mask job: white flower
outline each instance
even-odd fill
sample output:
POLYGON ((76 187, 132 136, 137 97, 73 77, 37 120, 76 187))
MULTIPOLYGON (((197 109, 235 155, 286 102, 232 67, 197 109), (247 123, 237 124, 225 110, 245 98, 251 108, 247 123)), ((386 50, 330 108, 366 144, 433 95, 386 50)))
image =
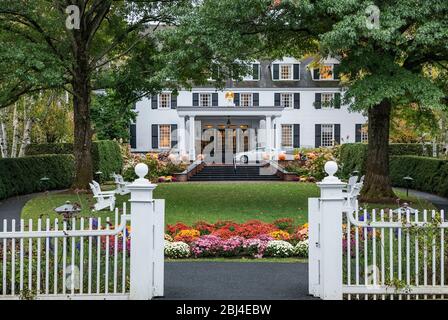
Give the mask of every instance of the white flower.
POLYGON ((274 241, 269 241, 267 246, 266 248, 265 255, 275 257, 288 257, 294 254, 294 246, 288 242, 281 240, 272 240, 274 241))
POLYGON ((188 258, 190 255, 190 248, 188 244, 183 242, 170 242, 166 240, 165 241, 165 247, 164 252, 166 257, 176 259, 184 258, 188 258))
POLYGON ((306 258, 307 256, 308 258, 308 250, 309 246, 308 239, 303 241, 298 242, 294 248, 294 254, 300 257, 306 258))

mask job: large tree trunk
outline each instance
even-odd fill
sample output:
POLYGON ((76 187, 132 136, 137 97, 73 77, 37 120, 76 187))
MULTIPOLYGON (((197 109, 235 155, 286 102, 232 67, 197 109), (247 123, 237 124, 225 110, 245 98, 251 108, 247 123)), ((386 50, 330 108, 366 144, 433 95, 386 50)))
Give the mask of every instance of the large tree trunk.
POLYGON ((90 99, 91 87, 89 73, 88 56, 84 39, 82 39, 82 34, 75 33, 76 45, 74 49, 76 60, 75 73, 72 85, 74 93, 73 101, 74 109, 74 144, 75 168, 76 172, 74 182, 72 188, 75 189, 87 190, 93 178, 93 167, 91 153, 92 139, 92 135, 90 115, 90 99))
POLYGON ((391 102, 388 100, 383 100, 380 104, 369 109, 368 114, 368 151, 366 169, 366 173, 364 185, 361 195, 361 201, 366 202, 393 202, 397 198, 392 189, 391 181, 389 173, 389 134, 391 107, 391 102))
POLYGON ((24 120, 24 126, 22 140, 20 145, 18 157, 22 157, 26 155, 25 154, 26 146, 30 144, 30 137, 33 120, 31 116, 31 108, 34 101, 30 100, 28 105, 25 106, 24 111, 23 122, 24 120))

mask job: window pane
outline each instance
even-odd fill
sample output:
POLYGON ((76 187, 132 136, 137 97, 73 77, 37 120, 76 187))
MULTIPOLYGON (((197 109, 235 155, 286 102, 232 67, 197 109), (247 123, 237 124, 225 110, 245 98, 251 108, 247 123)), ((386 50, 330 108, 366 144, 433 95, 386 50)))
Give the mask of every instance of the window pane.
POLYGON ((332 80, 333 78, 333 66, 331 65, 327 65, 329 66, 322 66, 320 69, 320 79, 327 80, 332 80))
POLYGON ((325 147, 329 147, 334 145, 334 129, 332 124, 325 124, 321 125, 321 145, 325 147))
POLYGON ((252 94, 250 93, 241 93, 240 96, 240 105, 243 107, 249 107, 253 105, 252 100, 252 94))
POLYGON ((281 96, 281 106, 285 108, 292 108, 293 104, 293 94, 287 93, 282 93, 281 96))
POLYGON ((164 109, 170 108, 171 107, 170 105, 171 95, 168 93, 163 93, 159 95, 159 108, 164 109))
POLYGON ((321 94, 322 108, 333 108, 333 107, 332 103, 334 94, 332 93, 323 93, 321 94))
POLYGON ((199 97, 199 103, 201 107, 207 107, 211 106, 211 94, 200 94, 199 97))
POLYGON ((159 148, 170 148, 171 146, 171 126, 169 125, 160 125, 159 128, 159 148))
POLYGON ((361 131, 361 142, 363 143, 367 143, 368 141, 368 132, 367 127, 368 129, 367 125, 363 125, 365 126, 362 126, 361 131))
POLYGON ((280 65, 280 79, 285 80, 293 79, 292 78, 292 66, 290 65, 280 65))
POLYGON ((293 126, 291 125, 282 125, 282 147, 287 148, 292 148, 293 146, 293 126))

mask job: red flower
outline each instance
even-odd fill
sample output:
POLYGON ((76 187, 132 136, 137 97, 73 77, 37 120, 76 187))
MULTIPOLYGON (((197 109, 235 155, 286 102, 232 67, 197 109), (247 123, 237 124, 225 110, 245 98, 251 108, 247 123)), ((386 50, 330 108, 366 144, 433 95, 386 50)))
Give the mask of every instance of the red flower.
POLYGON ((192 228, 182 223, 178 223, 180 222, 177 223, 173 225, 167 225, 167 230, 168 234, 169 234, 174 237, 176 235, 182 230, 187 230, 192 228))

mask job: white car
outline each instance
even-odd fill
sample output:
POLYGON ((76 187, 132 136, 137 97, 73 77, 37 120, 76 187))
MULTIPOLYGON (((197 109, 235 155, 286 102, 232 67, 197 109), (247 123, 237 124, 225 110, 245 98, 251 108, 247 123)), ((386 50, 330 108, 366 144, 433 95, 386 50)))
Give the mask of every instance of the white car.
POLYGON ((284 151, 273 148, 260 147, 253 150, 248 151, 244 152, 236 153, 234 158, 237 163, 241 163, 246 164, 250 162, 253 162, 267 160, 274 160, 278 159, 278 155, 281 153, 284 153, 284 151))

